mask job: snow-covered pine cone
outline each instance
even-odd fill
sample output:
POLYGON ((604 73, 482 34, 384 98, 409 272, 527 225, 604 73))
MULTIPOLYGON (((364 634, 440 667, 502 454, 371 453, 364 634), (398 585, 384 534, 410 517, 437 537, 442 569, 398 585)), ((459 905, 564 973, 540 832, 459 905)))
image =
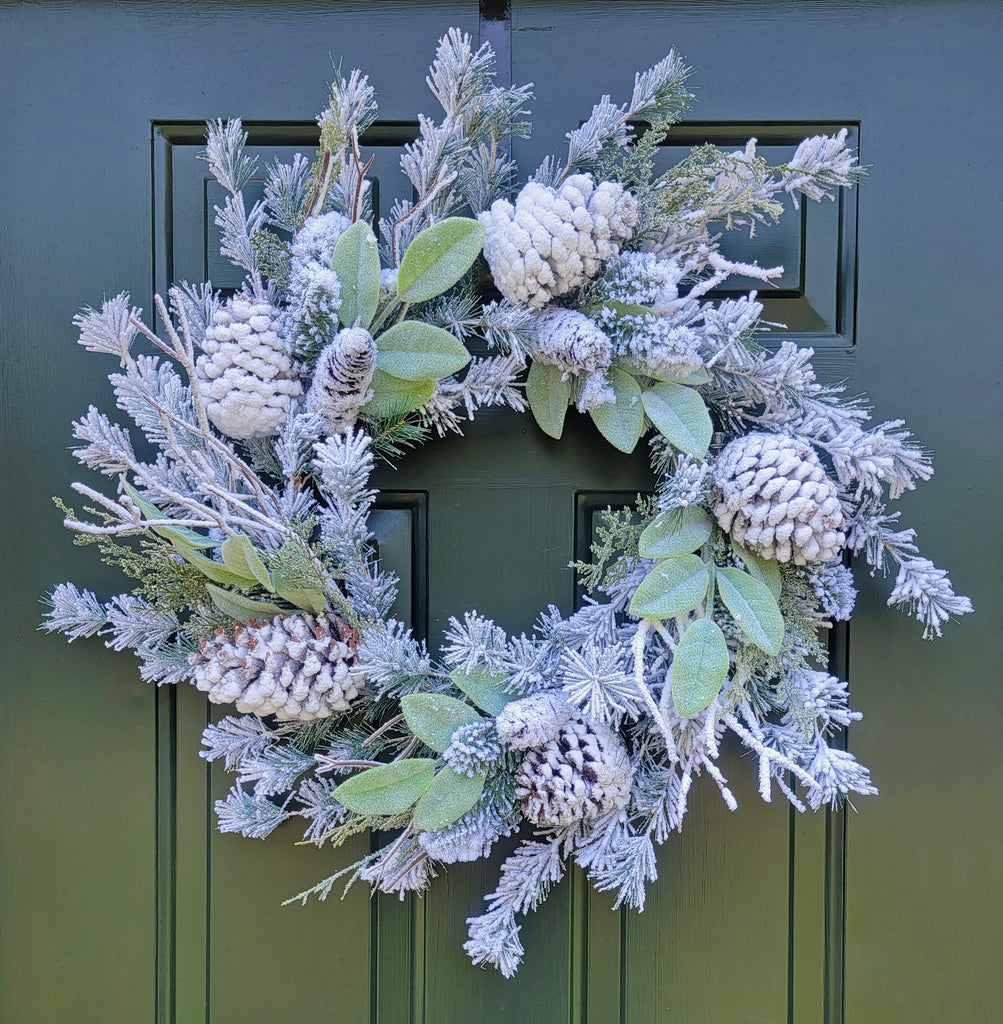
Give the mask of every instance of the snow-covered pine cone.
POLYGON ((244 439, 275 434, 285 419, 293 402, 301 396, 302 389, 281 331, 279 311, 265 300, 238 293, 213 314, 213 322, 207 327, 196 369, 200 390, 209 420, 223 433, 233 438, 244 439))
POLYGON ((313 616, 305 613, 274 617, 271 621, 235 626, 234 637, 219 629, 213 637, 201 639, 199 650, 189 655, 195 687, 207 694, 213 703, 234 703, 239 712, 260 715, 274 714, 281 720, 311 721, 347 710, 362 687, 357 673, 353 671, 356 655, 348 628, 340 619, 326 615, 313 616))
POLYGON ((625 807, 629 798, 632 774, 628 752, 619 738, 612 730, 598 723, 589 723, 576 714, 560 730, 555 739, 528 752, 516 774, 516 797, 520 800, 524 817, 537 826, 566 826, 585 819, 593 819, 625 807))
POLYGON ((531 352, 534 359, 557 366, 564 371, 574 373, 591 373, 610 364, 612 352, 612 341, 593 321, 579 311, 558 307, 552 307, 541 312, 536 321, 537 333, 531 352))
POLYGON ((497 287, 506 298, 537 308, 585 283, 599 272, 602 263, 617 255, 621 244, 630 238, 639 218, 638 201, 617 182, 602 182, 595 186, 590 175, 570 175, 557 190, 532 181, 522 188, 513 204, 500 199, 478 217, 486 226, 484 252, 497 287))
POLYGON ((306 397, 307 408, 322 417, 330 435, 354 425, 359 411, 371 395, 369 388, 374 372, 377 348, 369 332, 361 327, 351 327, 340 331, 332 342, 321 352, 314 370, 313 381, 306 397))
POLYGON ((810 443, 803 439, 770 433, 754 432, 735 439, 724 448, 716 462, 713 510, 720 526, 738 542, 763 557, 800 565, 811 562, 828 562, 839 553, 845 542, 845 522, 836 484, 829 478, 810 443))
POLYGON ((561 690, 548 690, 509 702, 497 716, 495 723, 498 736, 507 747, 519 750, 542 746, 557 737, 560 731, 576 711, 561 690))

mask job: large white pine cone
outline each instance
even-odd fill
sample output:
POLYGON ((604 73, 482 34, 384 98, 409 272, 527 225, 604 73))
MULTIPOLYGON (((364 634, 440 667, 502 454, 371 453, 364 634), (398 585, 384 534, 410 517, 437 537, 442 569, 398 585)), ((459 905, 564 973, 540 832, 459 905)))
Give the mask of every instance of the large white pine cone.
POLYGON ((301 396, 302 390, 281 331, 279 311, 267 301, 240 294, 228 300, 213 316, 213 322, 207 327, 196 369, 200 390, 210 421, 223 433, 233 438, 244 439, 275 434, 288 414, 292 403, 301 396))
POLYGON ((531 353, 534 359, 560 367, 564 371, 574 373, 591 373, 610 364, 612 352, 612 341, 593 321, 579 311, 558 307, 552 307, 541 312, 537 320, 537 334, 531 353))
POLYGON ((214 637, 201 639, 199 650, 189 655, 195 687, 207 694, 213 704, 234 703, 239 712, 260 715, 274 714, 281 720, 311 721, 347 710, 362 686, 355 670, 355 650, 343 621, 327 615, 312 616, 306 613, 277 616, 269 622, 236 625, 233 636, 219 629, 214 637))
POLYGON ((490 266, 496 286, 507 299, 538 308, 584 284, 598 273, 602 264, 619 253, 621 243, 629 239, 640 215, 637 200, 618 183, 605 181, 595 185, 589 175, 571 175, 557 190, 532 181, 521 189, 514 204, 500 199, 478 217, 487 226, 483 252, 490 266))
POLYGON ((593 819, 625 807, 630 795, 632 772, 627 750, 617 735, 610 729, 598 723, 588 723, 579 715, 574 715, 560 730, 555 739, 529 751, 516 773, 516 797, 520 800, 524 817, 537 826, 566 826, 585 819, 593 819))
POLYGON ((829 477, 809 442, 784 435, 754 432, 735 439, 724 448, 716 462, 713 510, 720 526, 738 542, 763 557, 800 565, 812 562, 828 562, 839 553, 845 542, 844 517, 836 485, 829 477))
POLYGON ((370 385, 374 372, 377 348, 369 332, 361 327, 352 327, 340 331, 332 342, 321 352, 314 370, 314 377, 306 399, 307 408, 322 417, 328 432, 332 434, 355 424, 359 410, 371 396, 370 385))

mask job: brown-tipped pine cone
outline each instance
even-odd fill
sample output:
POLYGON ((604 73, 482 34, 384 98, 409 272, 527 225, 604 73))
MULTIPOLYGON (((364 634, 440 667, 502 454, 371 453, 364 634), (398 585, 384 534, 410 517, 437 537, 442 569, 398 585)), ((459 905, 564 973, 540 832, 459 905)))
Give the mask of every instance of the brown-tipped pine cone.
POLYGON ((593 819, 625 807, 629 798, 632 774, 628 752, 617 735, 604 725, 587 722, 577 714, 561 728, 555 739, 528 752, 516 775, 516 796, 520 800, 524 817, 538 826, 566 826, 582 820, 593 819))
POLYGON ((361 689, 361 682, 354 668, 356 659, 353 632, 341 619, 326 615, 313 616, 305 613, 277 616, 269 622, 235 625, 232 636, 222 630, 200 642, 200 648, 189 656, 194 683, 214 703, 234 703, 239 712, 261 715, 273 714, 284 720, 309 721, 347 710, 361 689))
POLYGON ((731 441, 718 456, 715 472, 716 488, 713 509, 719 525, 739 543, 765 558, 797 564, 829 561, 839 553, 845 543, 844 518, 836 484, 828 477, 809 441, 784 435, 754 432, 731 441))
POLYGON ((314 370, 313 382, 307 394, 306 403, 308 409, 321 416, 329 435, 355 424, 359 410, 373 393, 369 390, 375 367, 377 348, 369 332, 361 327, 351 327, 341 330, 332 342, 321 352, 314 370))

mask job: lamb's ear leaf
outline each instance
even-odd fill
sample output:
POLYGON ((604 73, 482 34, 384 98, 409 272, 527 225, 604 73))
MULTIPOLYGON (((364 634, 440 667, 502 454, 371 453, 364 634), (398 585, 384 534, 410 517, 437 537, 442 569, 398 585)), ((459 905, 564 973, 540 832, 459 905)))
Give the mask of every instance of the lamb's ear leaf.
POLYGON ((417 382, 441 379, 457 372, 470 362, 471 357, 464 344, 446 330, 420 321, 404 320, 377 337, 376 367, 395 378, 417 382))
POLYGON ((288 614, 288 611, 270 602, 253 599, 208 583, 206 587, 217 609, 237 621, 246 622, 253 620, 268 620, 278 615, 288 614))
POLYGON ((276 593, 280 597, 298 608, 316 615, 322 614, 326 607, 326 599, 324 593, 316 588, 305 587, 303 588, 277 588, 276 593))
POLYGON ((561 438, 565 418, 570 398, 570 382, 562 377, 562 371, 558 367, 535 360, 531 363, 526 384, 526 393, 529 404, 538 425, 549 436, 556 439, 561 438))
POLYGON ((684 373, 662 372, 658 373, 647 371, 648 375, 657 381, 676 383, 684 385, 697 386, 708 383, 710 379, 710 373, 702 366, 698 366, 693 369, 684 373))
POLYGON ((450 673, 450 678, 456 687, 468 696, 479 707, 489 715, 496 716, 513 698, 503 687, 508 678, 508 673, 495 671, 485 666, 476 666, 468 670, 457 668, 450 673))
POLYGON ((414 828, 419 831, 433 831, 445 828, 457 820, 477 803, 482 794, 486 778, 486 772, 475 773, 473 777, 458 773, 447 765, 438 772, 431 785, 421 797, 414 811, 413 820, 414 828))
POLYGON ((629 613, 639 618, 665 619, 688 613, 694 609, 706 596, 710 577, 707 565, 697 555, 687 555, 680 557, 668 558, 658 563, 640 583, 631 602, 629 613))
POLYGON ((233 572, 250 580, 254 580, 270 591, 274 592, 270 575, 248 536, 243 534, 226 538, 221 547, 221 555, 224 565, 233 572))
POLYGON ((777 601, 780 597, 782 592, 782 579, 778 563, 772 559, 767 559, 747 549, 736 544, 733 539, 732 544, 735 552, 745 565, 750 574, 766 586, 777 601))
POLYGON ((390 416, 403 415, 420 407, 431 398, 436 386, 436 380, 412 381, 394 377, 377 367, 374 371, 371 384, 374 393, 372 398, 360 409, 363 414, 374 419, 390 416))
POLYGON ((458 699, 437 693, 416 693, 401 697, 401 708, 411 732, 427 746, 440 754, 449 746, 455 729, 463 725, 476 723, 481 720, 477 712, 469 705, 458 699))
POLYGON ((338 312, 340 322, 346 327, 352 327, 358 319, 360 327, 368 329, 376 312, 380 287, 380 264, 376 237, 366 220, 358 220, 346 230, 336 244, 330 265, 339 280, 341 305, 338 312))
POLYGON ((409 245, 401 261, 397 284, 397 296, 400 301, 411 303, 425 301, 443 293, 457 282, 475 261, 480 252, 485 233, 485 226, 475 219, 461 217, 449 217, 420 232, 409 245))
POLYGON ((647 415, 655 426, 677 449, 701 459, 708 450, 713 432, 713 424, 703 399, 693 388, 669 382, 663 382, 644 392, 642 398, 647 415))
POLYGON ((785 629, 783 616, 772 593, 766 585, 746 572, 730 567, 719 567, 716 572, 718 594, 739 627, 762 651, 775 657, 779 653, 785 629))
POLYGON ((208 579, 225 587, 247 588, 256 585, 256 580, 248 573, 239 573, 232 571, 226 566, 195 551, 183 544, 175 543, 173 547, 175 552, 187 562, 195 567, 208 579))
POLYGON ((628 454, 634 450, 644 428, 644 409, 641 399, 641 389, 636 380, 627 372, 616 367, 610 367, 606 372, 606 378, 616 397, 615 403, 606 403, 590 410, 591 418, 602 435, 616 448, 628 454))
POLYGON ((672 694, 679 716, 691 716, 708 707, 718 694, 727 675, 730 662, 726 640, 721 629, 710 618, 701 618, 690 624, 681 639, 672 661, 672 694))
MULTIPOLYGON (((181 544, 193 549, 209 549, 218 546, 219 542, 186 527, 173 527, 159 526, 151 528, 154 533, 170 541, 176 546, 181 544)), ((151 502, 143 497, 128 481, 124 475, 120 475, 120 481, 123 489, 148 519, 165 519, 170 518, 151 502)))
POLYGON ((617 319, 625 317, 650 317, 654 319, 657 315, 652 308, 639 304, 622 302, 617 300, 606 300, 602 302, 584 307, 580 311, 586 314, 595 313, 605 310, 611 311, 617 319))
POLYGON ((638 550, 641 557, 658 558, 671 557, 692 553, 702 546, 711 536, 712 528, 709 518, 703 510, 696 506, 684 508, 670 509, 659 514, 645 529, 640 536, 638 550))
POLYGON ((433 780, 436 761, 431 759, 416 758, 406 759, 367 769, 348 779, 333 791, 332 796, 345 807, 359 814, 370 815, 396 815, 408 810, 427 791, 433 780))

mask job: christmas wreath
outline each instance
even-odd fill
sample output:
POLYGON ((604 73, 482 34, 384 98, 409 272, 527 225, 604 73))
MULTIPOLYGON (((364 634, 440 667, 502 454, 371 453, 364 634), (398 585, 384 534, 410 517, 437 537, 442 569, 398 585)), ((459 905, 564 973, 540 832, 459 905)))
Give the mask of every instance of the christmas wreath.
POLYGON ((293 899, 325 898, 341 876, 390 893, 422 892, 445 865, 487 857, 499 838, 524 832, 481 916, 470 919, 467 953, 511 976, 522 954, 517 917, 539 906, 572 859, 616 902, 641 909, 656 872, 655 847, 682 826, 695 776, 709 775, 729 808, 737 805, 717 760, 727 732, 753 753, 763 800, 777 790, 801 811, 876 791, 866 770, 833 737, 854 719, 845 682, 827 673, 823 629, 850 618, 856 594, 846 556, 858 553, 873 572, 897 571, 888 604, 912 612, 929 638, 970 607, 885 506, 933 470, 900 421, 872 424, 866 405, 815 379, 811 350, 786 341, 767 349, 757 293, 716 299, 711 291, 735 274, 771 283, 782 270, 730 260, 719 247, 723 231, 776 221, 786 198, 831 199, 861 174, 843 132, 804 140, 786 165, 770 166, 751 141, 738 153, 700 145, 664 174, 653 170, 660 143, 688 105, 687 68, 675 52, 639 76, 626 104, 602 98, 557 159, 547 159, 519 189, 506 143, 528 134, 529 87, 495 87, 492 51, 453 29, 440 42, 427 82, 445 112, 439 123, 423 116, 400 161, 415 198, 398 200, 374 228, 362 135, 378 113, 371 85, 357 70, 333 83, 316 158, 267 167, 264 197, 248 208, 242 192, 257 170, 239 121, 209 123, 205 159, 228 195, 216 212, 224 256, 247 274, 236 295, 182 282, 155 300, 159 335, 123 293, 76 317, 82 346, 121 360, 110 380, 118 407, 135 422, 153 455, 140 454, 127 430, 93 407, 73 426, 78 461, 114 480, 113 495, 76 482, 86 515, 64 506, 66 526, 134 581, 134 590, 105 601, 66 582, 52 590, 43 628, 137 653, 142 679, 164 685, 187 681, 236 712, 205 729, 203 758, 223 761, 237 783, 216 808, 220 830, 262 839, 288 818, 305 821, 305 839, 326 848, 365 830, 397 832, 394 840, 293 899), (548 607, 531 635, 512 636, 473 610, 452 621, 437 656, 391 615, 398 581, 377 563, 367 518, 377 493, 368 484, 376 460, 402 457, 409 446, 455 431, 485 405, 528 405, 541 430, 559 438, 569 406, 587 414, 612 447, 629 453, 646 437, 655 479, 634 510, 609 511, 591 562, 576 566, 592 597, 570 617, 548 607), (477 268, 482 251, 499 296, 488 301, 477 268), (488 355, 472 359, 465 342, 476 335, 488 355))

